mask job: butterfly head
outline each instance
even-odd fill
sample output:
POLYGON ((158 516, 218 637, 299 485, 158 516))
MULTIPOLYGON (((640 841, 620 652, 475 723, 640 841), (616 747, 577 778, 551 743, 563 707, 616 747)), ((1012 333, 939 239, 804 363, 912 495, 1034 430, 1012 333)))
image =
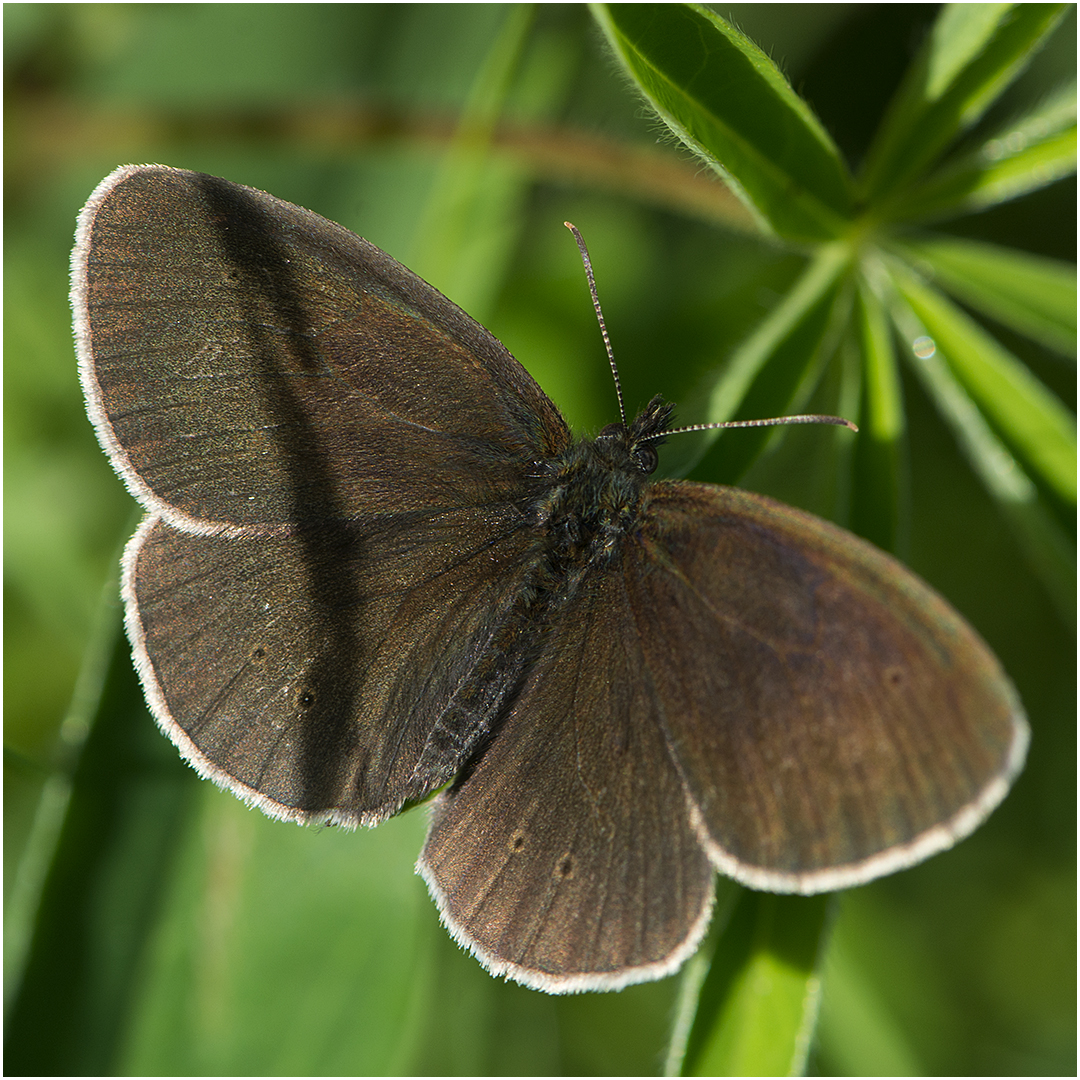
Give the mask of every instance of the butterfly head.
POLYGON ((656 395, 629 425, 622 422, 610 424, 601 430, 595 441, 596 451, 611 461, 612 465, 633 469, 646 476, 654 472, 658 464, 658 447, 665 439, 665 432, 675 407, 656 395))

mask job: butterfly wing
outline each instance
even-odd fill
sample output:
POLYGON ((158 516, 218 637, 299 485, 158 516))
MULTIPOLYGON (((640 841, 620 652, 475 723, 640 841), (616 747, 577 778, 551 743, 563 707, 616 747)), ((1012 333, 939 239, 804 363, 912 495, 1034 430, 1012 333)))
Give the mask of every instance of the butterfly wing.
POLYGON ((140 672, 158 721, 201 771, 282 817, 372 820, 425 792, 409 780, 432 732, 481 658, 535 554, 520 506, 530 463, 568 446, 570 435, 556 408, 495 338, 424 282, 367 242, 311 212, 218 178, 159 167, 128 167, 104 180, 83 211, 73 261, 73 300, 83 385, 98 434, 119 473, 151 514, 124 556, 127 622, 140 672))
POLYGON ((619 573, 595 573, 554 627, 509 716, 471 773, 437 800, 420 866, 450 932, 492 972, 549 992, 610 989, 672 973, 694 949, 707 926, 712 897, 712 869, 691 824, 684 788, 662 736, 657 692, 644 670, 644 656, 625 585, 619 573))
POLYGON ((830 524, 746 491, 678 482, 661 482, 650 487, 638 538, 625 548, 624 571, 649 676, 657 691, 666 737, 687 786, 703 842, 717 867, 752 886, 779 891, 813 892, 849 886, 919 861, 971 831, 1001 799, 1023 762, 1029 733, 1015 692, 989 649, 950 606, 894 559, 830 524))
POLYGON ((73 260, 73 301, 83 383, 92 419, 117 469, 142 503, 183 528, 203 532, 294 524, 304 517, 348 518, 501 501, 516 494, 524 465, 569 445, 569 431, 552 403, 497 339, 426 283, 366 241, 310 211, 215 177, 156 166, 122 168, 103 181, 82 212, 73 260))
POLYGON ((1015 693, 987 647, 948 605, 896 561, 834 526, 754 494, 713 486, 664 481, 649 487, 637 529, 625 539, 619 565, 590 571, 576 600, 562 613, 505 724, 471 773, 438 800, 420 866, 451 932, 493 972, 553 992, 618 987, 673 971, 695 947, 708 917, 710 863, 749 885, 779 891, 813 892, 849 886, 920 860, 970 831, 1000 800, 1023 761, 1028 732, 1015 693))
POLYGON ((450 778, 468 749, 445 761, 443 775, 414 776, 429 740, 512 608, 529 555, 530 538, 513 511, 469 508, 412 523, 398 534, 366 532, 340 525, 270 536, 190 535, 150 515, 130 542, 123 562, 127 628, 146 695, 161 726, 198 770, 277 817, 373 823, 450 778))

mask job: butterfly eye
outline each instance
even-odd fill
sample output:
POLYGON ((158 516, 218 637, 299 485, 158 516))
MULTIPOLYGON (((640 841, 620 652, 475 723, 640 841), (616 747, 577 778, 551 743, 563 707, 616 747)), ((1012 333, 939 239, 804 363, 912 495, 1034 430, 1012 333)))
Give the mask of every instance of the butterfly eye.
POLYGON ((599 433, 597 438, 602 438, 615 437, 623 435, 626 429, 624 424, 616 422, 605 426, 599 433))
POLYGON ((658 453, 654 446, 646 444, 635 448, 632 455, 634 462, 643 473, 650 474, 655 471, 658 465, 658 453))

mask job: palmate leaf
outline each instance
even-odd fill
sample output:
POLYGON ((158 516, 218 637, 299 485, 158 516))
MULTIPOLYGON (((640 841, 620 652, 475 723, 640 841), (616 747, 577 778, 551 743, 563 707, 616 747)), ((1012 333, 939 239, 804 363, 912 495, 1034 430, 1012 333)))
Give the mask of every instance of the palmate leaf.
MULTIPOLYGON (((736 350, 709 394, 704 421, 712 423, 765 415, 757 410, 762 407, 769 416, 789 409, 817 351, 828 324, 828 313, 848 263, 848 253, 844 245, 826 245, 816 254, 792 288, 736 350), (767 370, 781 369, 779 380, 761 379, 767 370), (795 366, 777 358, 789 350, 796 358, 795 366)), ((710 448, 701 471, 732 482, 758 453, 771 434, 764 430, 741 432, 741 439, 723 441, 716 432, 707 432, 702 445, 710 448)))
MULTIPOLYGON (((1060 17, 1060 9, 983 5, 947 7, 881 131, 867 165, 868 221, 901 223, 920 212, 945 214, 1030 191, 1075 169, 1074 118, 1061 98, 1044 106, 913 191, 910 180, 924 172, 959 133, 972 126, 1020 71, 1060 17)), ((854 528, 893 549, 902 534, 904 417, 893 337, 881 299, 855 262, 861 257, 874 280, 881 279, 874 232, 855 229, 848 243, 821 244, 802 276, 733 354, 709 395, 704 417, 711 420, 782 413, 805 395, 841 336, 838 327, 855 314, 845 352, 861 360, 862 373, 844 381, 857 390, 862 436, 854 450, 856 490, 851 509, 854 528), (853 271, 858 282, 855 307, 844 306, 845 281, 853 271)), ((814 187, 761 136, 747 153, 747 134, 738 124, 754 112, 744 104, 765 89, 789 105, 794 96, 763 56, 746 63, 754 48, 720 20, 695 8, 610 5, 594 9, 617 55, 666 124, 733 186, 772 232, 788 240, 824 240, 842 235, 806 196, 814 187), (777 176, 783 176, 800 205, 776 211, 777 176), (825 235, 815 234, 813 223, 826 224, 825 235)), ((1060 530, 1039 503, 1037 493, 978 411, 981 406, 1060 495, 1075 498, 1074 437, 1061 405, 980 328, 935 292, 935 304, 905 293, 900 319, 909 335, 924 316, 949 348, 919 365, 921 379, 1009 519, 1052 594, 1067 605, 1070 556, 1060 530), (946 367, 946 354, 965 385, 946 367)), ((697 1014, 682 1071, 738 1074, 788 1071, 793 1025, 758 1008, 750 972, 769 967, 762 955, 747 959, 739 977, 720 959, 733 943, 731 929, 721 938, 710 974, 687 972, 688 994, 697 994, 697 1014), (763 1052, 772 1031, 772 1056, 763 1052)), ((994 267, 958 242, 949 250, 940 245, 922 252, 923 262, 941 265, 943 282, 978 307, 995 307, 997 318, 1061 342, 1066 336, 1069 283, 1062 276, 1053 299, 1035 299, 1035 279, 1051 276, 1044 263, 1017 255, 1011 268, 1026 271, 1005 284, 1007 259, 994 267)), ((735 481, 770 437, 759 432, 753 439, 714 439, 696 471, 705 478, 735 481)))
MULTIPOLYGON (((711 397, 712 416, 726 411, 731 418, 752 419, 801 411, 819 381, 824 367, 835 351, 851 300, 845 285, 846 252, 826 246, 812 262, 800 280, 735 353, 730 366, 731 377, 718 384, 711 397)), ((714 438, 693 472, 694 477, 734 484, 778 435, 776 429, 756 428, 739 432, 740 438, 714 438)))
POLYGON ((597 5, 592 9, 617 56, 660 117, 683 142, 706 160, 751 208, 763 228, 791 241, 825 240, 841 234, 852 213, 851 187, 847 169, 832 139, 768 57, 749 40, 712 11, 693 5, 669 4, 597 5))

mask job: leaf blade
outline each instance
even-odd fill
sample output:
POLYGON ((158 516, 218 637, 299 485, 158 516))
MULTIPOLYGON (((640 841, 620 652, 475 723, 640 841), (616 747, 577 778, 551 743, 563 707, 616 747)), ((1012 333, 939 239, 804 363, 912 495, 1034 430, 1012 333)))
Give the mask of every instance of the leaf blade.
POLYGON ((908 194, 902 194, 894 206, 895 217, 908 221, 929 221, 975 211, 1022 196, 1076 172, 1076 88, 1075 83, 1054 95, 1033 112, 999 132, 976 149, 947 164, 908 194))
POLYGON ((131 665, 126 641, 116 633, 94 720, 71 780, 70 797, 40 900, 22 982, 9 1010, 5 1064, 10 1071, 31 1074, 79 1075, 116 1073, 144 947, 167 887, 176 839, 176 824, 187 814, 194 778, 152 725, 131 665))
POLYGON ((903 488, 903 465, 901 449, 906 428, 901 387, 892 335, 883 305, 865 277, 859 279, 855 314, 864 375, 860 420, 860 438, 856 441, 855 478, 851 523, 854 530, 886 550, 896 551, 900 541, 903 488))
POLYGON ((850 179, 837 148, 804 102, 796 95, 771 60, 749 40, 712 12, 692 5, 593 5, 593 12, 619 59, 651 104, 676 135, 709 163, 748 205, 763 228, 792 240, 827 240, 842 234, 852 210, 850 179))
POLYGON ((1076 563, 1075 549, 1039 497, 1035 485, 991 428, 943 358, 941 349, 923 350, 914 348, 928 331, 898 288, 889 297, 890 313, 901 337, 913 344, 909 357, 913 370, 955 436, 962 452, 1012 529, 1035 574, 1040 578, 1064 625, 1075 628, 1076 563))
POLYGON ((929 166, 959 133, 970 128, 1029 62, 1035 52, 1064 15, 1065 5, 1027 4, 970 5, 950 4, 943 9, 923 48, 893 100, 867 156, 860 187, 871 200, 878 202, 909 184, 929 166))
POLYGON ((936 237, 905 242, 900 247, 909 257, 925 261, 937 281, 949 292, 982 313, 1066 356, 1077 356, 1077 282, 1075 265, 985 243, 951 237, 936 237))
POLYGON ((1076 498, 1076 423, 1063 404, 1015 357, 936 289, 921 282, 913 272, 894 267, 894 280, 904 298, 947 359, 950 368, 974 400, 1058 496, 1075 506, 1076 498))
MULTIPOLYGON (((707 422, 721 422, 732 419, 753 419, 779 414, 798 404, 810 389, 830 330, 835 323, 834 308, 851 256, 845 244, 824 245, 811 260, 797 282, 732 355, 710 393, 705 412, 707 422)), ((717 482, 734 483, 777 432, 762 428, 740 432, 737 440, 718 438, 717 431, 705 434, 705 450, 696 467, 696 475, 717 482)))
POLYGON ((820 986, 820 964, 828 928, 831 899, 828 895, 809 897, 782 896, 744 891, 716 948, 682 1063, 682 1075, 798 1075, 802 1073, 817 1014, 820 986))

